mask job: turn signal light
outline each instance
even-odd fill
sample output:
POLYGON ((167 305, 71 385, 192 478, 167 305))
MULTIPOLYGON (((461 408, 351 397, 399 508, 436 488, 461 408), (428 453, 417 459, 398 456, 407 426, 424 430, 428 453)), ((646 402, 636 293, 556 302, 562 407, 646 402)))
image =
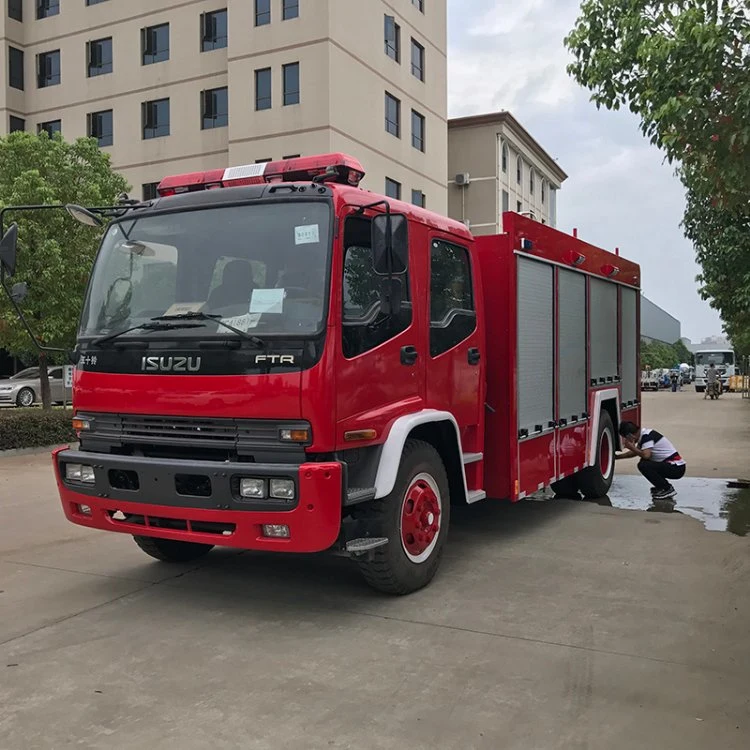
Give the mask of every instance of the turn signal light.
POLYGON ((377 431, 374 429, 362 429, 364 430, 348 431, 344 433, 344 440, 348 442, 359 441, 367 441, 375 439, 377 436, 377 431))
POLYGON ((72 428, 78 432, 89 430, 91 425, 89 420, 78 417, 72 418, 72 428))
POLYGON ((285 442, 306 443, 310 440, 310 429, 280 429, 279 436, 280 440, 285 442))

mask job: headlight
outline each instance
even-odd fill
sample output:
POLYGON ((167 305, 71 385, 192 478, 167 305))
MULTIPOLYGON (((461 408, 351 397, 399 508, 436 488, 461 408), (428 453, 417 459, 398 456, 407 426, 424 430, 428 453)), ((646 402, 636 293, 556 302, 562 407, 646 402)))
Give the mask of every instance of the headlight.
POLYGON ((270 497, 277 499, 293 500, 295 497, 295 485, 293 480, 287 479, 270 479, 270 497))
POLYGON ((240 481, 240 496, 244 498, 258 499, 262 499, 266 497, 266 483, 264 479, 246 478, 242 478, 240 481))
POLYGON ((66 464, 65 470, 66 474, 66 479, 73 481, 91 484, 95 483, 95 477, 94 468, 88 465, 76 464, 66 464))
POLYGON ((14 387, 12 386, 0 386, 0 392, 7 392, 13 390, 14 387))

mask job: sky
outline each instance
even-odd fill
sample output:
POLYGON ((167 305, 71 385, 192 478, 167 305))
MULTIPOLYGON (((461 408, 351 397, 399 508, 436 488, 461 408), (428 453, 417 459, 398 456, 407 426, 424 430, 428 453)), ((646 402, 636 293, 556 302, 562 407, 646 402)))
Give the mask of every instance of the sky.
POLYGON ((643 294, 682 322, 682 334, 696 343, 709 336, 722 334, 719 315, 700 298, 695 277, 701 271, 694 259, 694 250, 679 229, 684 207, 683 188, 659 150, 649 144, 640 132, 638 120, 630 113, 599 110, 565 70, 569 57, 562 40, 574 25, 580 0, 449 0, 449 116, 456 117, 508 109, 569 175, 558 196, 558 228, 569 233, 576 227, 582 239, 610 250, 619 247, 621 254, 641 264, 643 294))

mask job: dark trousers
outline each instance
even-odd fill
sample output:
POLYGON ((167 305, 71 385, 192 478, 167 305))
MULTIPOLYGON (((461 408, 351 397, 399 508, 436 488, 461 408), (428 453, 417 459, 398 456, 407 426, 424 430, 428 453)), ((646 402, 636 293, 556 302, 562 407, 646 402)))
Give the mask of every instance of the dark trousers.
POLYGON ((638 469, 643 476, 655 487, 660 490, 665 490, 669 488, 670 484, 668 480, 673 479, 675 480, 680 479, 685 475, 686 469, 685 465, 676 465, 665 461, 659 462, 643 459, 638 462, 638 469))

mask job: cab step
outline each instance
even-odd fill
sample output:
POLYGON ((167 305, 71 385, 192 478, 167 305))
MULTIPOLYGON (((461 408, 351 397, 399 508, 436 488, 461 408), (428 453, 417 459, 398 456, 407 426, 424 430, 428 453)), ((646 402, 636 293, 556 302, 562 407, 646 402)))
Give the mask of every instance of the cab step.
POLYGON ((346 552, 355 556, 364 554, 385 545, 389 542, 388 538, 365 537, 351 540, 347 542, 345 546, 346 552))
POLYGON ((344 505, 346 506, 350 506, 374 500, 376 495, 376 488, 365 488, 351 487, 347 489, 347 496, 344 505))
POLYGON ((487 493, 483 490, 472 490, 468 492, 467 500, 467 504, 472 504, 480 501, 486 499, 487 493))

